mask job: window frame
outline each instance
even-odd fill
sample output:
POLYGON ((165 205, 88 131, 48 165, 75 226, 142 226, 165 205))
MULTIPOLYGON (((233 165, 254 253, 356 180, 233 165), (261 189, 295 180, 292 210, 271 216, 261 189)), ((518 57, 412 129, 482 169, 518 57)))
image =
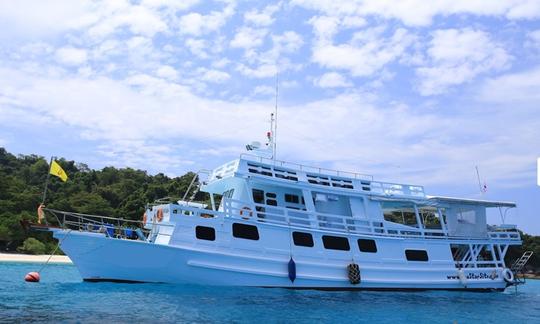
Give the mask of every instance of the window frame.
POLYGON ((257 226, 240 223, 233 223, 231 228, 232 236, 235 238, 239 238, 241 239, 257 241, 260 240, 260 237, 257 226), (252 230, 255 229, 255 234, 251 233, 252 234, 246 234, 248 230, 252 230))
POLYGON ((311 233, 297 231, 293 231, 292 234, 293 243, 295 246, 308 247, 314 247, 314 243, 313 236, 311 233), (300 243, 304 243, 299 240, 303 240, 307 238, 309 235, 308 243, 306 244, 298 244, 300 243), (299 241, 297 243, 297 239, 298 237, 299 241), (305 236, 301 238, 299 236, 305 236))
POLYGON ((347 237, 339 236, 327 235, 323 235, 322 238, 324 248, 328 250, 343 251, 350 251, 350 245, 349 241, 347 237), (341 241, 341 243, 345 242, 346 242, 346 249, 345 246, 341 247, 339 247, 335 244, 341 244, 337 241, 341 241), (334 242, 331 241, 334 240, 334 242))
POLYGON ((358 239, 357 242, 360 252, 367 253, 377 253, 378 251, 377 244, 376 240, 372 239, 358 239), (361 242, 363 242, 366 244, 373 244, 368 246, 364 245, 361 245, 361 242))
POLYGON ((429 256, 426 250, 410 249, 406 249, 405 252, 405 256, 407 261, 418 262, 428 262, 429 260, 429 256))
MULTIPOLYGON (((215 228, 207 226, 197 225, 195 228, 195 234, 197 239, 202 240, 211 241, 215 241, 216 239, 216 233, 215 228), (209 236, 213 237, 211 239, 209 238, 199 236, 199 230, 205 230, 203 231, 210 230, 208 229, 212 230, 212 234, 209 236)), ((207 233, 202 233, 205 234, 209 234, 207 233)))

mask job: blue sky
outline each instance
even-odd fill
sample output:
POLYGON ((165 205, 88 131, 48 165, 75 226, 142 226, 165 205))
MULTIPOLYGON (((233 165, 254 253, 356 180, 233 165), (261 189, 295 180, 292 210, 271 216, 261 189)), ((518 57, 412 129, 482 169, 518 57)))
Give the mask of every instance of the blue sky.
POLYGON ((540 1, 527 0, 353 1, 296 0, 275 2, 239 1, 28 1, 0 2, 0 145, 15 153, 63 156, 99 168, 109 165, 138 168, 175 176, 191 170, 213 167, 238 156, 247 142, 263 139, 274 103, 275 73, 279 70, 279 103, 278 158, 322 166, 373 174, 376 179, 425 185, 429 194, 516 201, 521 208, 506 218, 529 233, 540 234, 538 207, 540 189, 536 184, 536 160, 540 152, 540 1), (480 197, 475 170, 477 164, 489 191, 480 197))

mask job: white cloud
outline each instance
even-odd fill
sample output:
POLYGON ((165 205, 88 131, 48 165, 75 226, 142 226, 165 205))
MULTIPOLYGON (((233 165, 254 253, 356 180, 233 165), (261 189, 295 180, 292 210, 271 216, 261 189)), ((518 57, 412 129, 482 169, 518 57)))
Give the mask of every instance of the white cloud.
POLYGON ((478 95, 478 99, 485 102, 511 105, 528 103, 536 106, 539 101, 540 103, 540 66, 537 66, 526 71, 508 74, 495 78, 488 79, 481 86, 478 95))
POLYGON ((31 0, 22 0, 18 1, 0 1, 0 39, 7 39, 18 42, 21 40, 32 39, 40 39, 53 37, 66 31, 84 28, 95 22, 98 18, 93 15, 95 4, 91 1, 71 1, 53 0, 49 1, 31 0))
POLYGON ((366 17, 373 16, 388 19, 397 19, 410 26, 426 26, 431 24, 434 17, 464 14, 483 16, 504 17, 508 19, 530 19, 540 17, 540 2, 533 0, 501 0, 497 1, 445 0, 432 1, 428 4, 423 0, 394 1, 390 0, 360 0, 356 1, 344 0, 293 0, 292 3, 306 8, 315 10, 329 16, 346 17, 366 17))
POLYGON ((252 95, 255 96, 264 96, 275 95, 275 88, 270 86, 262 85, 258 86, 256 86, 252 92, 252 95))
POLYGON ((208 69, 202 68, 198 68, 198 72, 200 75, 200 79, 203 81, 215 83, 222 83, 230 79, 230 75, 227 73, 223 71, 208 69))
POLYGON ((234 8, 235 4, 231 2, 221 11, 212 11, 209 15, 204 15, 194 12, 181 16, 179 22, 179 33, 184 34, 198 36, 219 30, 235 12, 234 8))
POLYGON ((205 51, 206 45, 207 47, 206 41, 203 39, 198 39, 188 38, 185 43, 189 50, 195 55, 201 58, 208 58, 208 54, 205 51))
POLYGON ((243 27, 238 29, 234 37, 230 42, 230 46, 234 48, 242 48, 248 50, 252 48, 257 47, 263 44, 265 38, 268 33, 268 29, 257 29, 249 27, 243 27))
POLYGON ((64 47, 57 50, 55 54, 56 60, 61 63, 67 65, 72 66, 81 65, 87 61, 87 50, 71 47, 64 47))
POLYGON ((179 74, 177 70, 171 66, 165 65, 161 65, 156 71, 156 75, 163 78, 171 80, 177 80, 179 76, 179 74))
POLYGON ((262 10, 258 10, 256 9, 249 11, 244 14, 244 20, 249 23, 250 23, 256 26, 268 26, 272 24, 276 20, 272 16, 275 12, 279 10, 280 4, 275 5, 270 5, 266 7, 262 10))
POLYGON ((347 87, 351 87, 352 83, 345 78, 340 74, 335 72, 330 72, 324 74, 320 77, 314 80, 314 84, 319 87, 324 88, 332 88, 347 87))
POLYGON ((528 32, 526 36, 527 36, 524 46, 529 48, 533 48, 539 50, 540 50, 540 29, 536 30, 535 30, 528 32))
MULTIPOLYGON (((397 181, 429 183, 454 183, 456 174, 466 174, 481 160, 484 175, 493 181, 497 179, 521 181, 535 171, 527 165, 540 149, 537 107, 520 105, 511 110, 504 107, 469 106, 456 109, 449 115, 436 115, 433 111, 417 110, 402 104, 388 103, 379 106, 365 94, 355 92, 329 99, 280 106, 280 157, 295 160, 315 161, 342 169, 362 169, 397 181), (400 165, 399 170, 390 165, 400 165)), ((125 159, 136 166, 154 170, 158 167, 169 168, 150 159, 133 160, 133 149, 140 146, 143 151, 156 147, 154 152, 156 161, 167 161, 171 159, 171 149, 165 149, 170 144, 181 145, 187 141, 193 145, 199 141, 208 149, 223 145, 240 147, 264 129, 269 109, 266 104, 247 100, 232 102, 205 99, 195 95, 186 87, 161 79, 145 75, 136 75, 126 80, 114 80, 100 76, 90 80, 78 77, 53 77, 12 69, 0 68, 0 96, 5 104, 0 109, 11 110, 11 106, 24 110, 28 115, 45 116, 79 133, 82 138, 101 142, 103 152, 114 151, 111 160, 120 163, 125 159), (204 123, 199 122, 204 115, 204 123)), ((183 164, 194 159, 192 149, 181 149, 183 164)), ((213 167, 214 163, 203 161, 197 167, 213 167)), ((472 172, 470 182, 474 185, 474 176, 472 172)))
POLYGON ((512 58, 506 51, 503 46, 492 40, 488 34, 482 31, 467 29, 458 30, 453 29, 435 31, 427 51, 430 61, 429 66, 417 67, 416 72, 420 80, 419 90, 422 95, 432 95, 446 92, 449 87, 472 81, 477 75, 493 71, 500 71, 509 67, 512 58))
POLYGON ((319 39, 313 47, 312 61, 326 68, 347 70, 354 76, 371 76, 387 64, 399 58, 414 41, 414 37, 410 35, 407 31, 401 28, 397 29, 392 36, 386 38, 382 35, 384 28, 372 28, 359 32, 355 33, 350 42, 336 45, 329 43, 327 39, 319 39))
POLYGON ((146 6, 152 8, 162 8, 178 10, 185 10, 193 6, 199 2, 199 0, 142 0, 141 5, 146 6))
POLYGON ((265 63, 253 68, 252 68, 243 64, 238 64, 237 69, 240 73, 248 77, 255 78, 262 78, 275 77, 277 70, 276 64, 265 63))
POLYGON ((113 2, 105 1, 97 10, 100 18, 98 22, 88 29, 88 34, 93 38, 98 39, 102 39, 124 27, 128 28, 133 34, 151 37, 160 32, 164 32, 168 30, 167 22, 161 17, 159 13, 147 7, 134 5, 124 2, 113 2))
POLYGON ((274 45, 273 50, 280 53, 293 53, 299 50, 303 46, 304 42, 301 36, 297 33, 293 31, 287 31, 280 35, 272 35, 272 40, 274 45))

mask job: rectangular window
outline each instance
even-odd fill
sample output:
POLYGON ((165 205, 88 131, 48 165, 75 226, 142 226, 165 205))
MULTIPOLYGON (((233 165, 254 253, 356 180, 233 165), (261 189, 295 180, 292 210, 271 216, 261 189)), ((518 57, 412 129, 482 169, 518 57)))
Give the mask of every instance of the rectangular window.
POLYGON ((388 221, 405 225, 409 226, 418 227, 414 205, 409 203, 395 202, 381 202, 381 206, 383 211, 384 219, 388 221))
POLYGON ((215 229, 211 227, 201 226, 196 226, 196 235, 197 239, 213 241, 215 241, 215 229))
POLYGON ((428 261, 428 256, 427 251, 423 250, 405 250, 405 254, 408 261, 428 261))
POLYGON ((277 206, 277 201, 273 199, 267 199, 266 202, 267 205, 273 206, 277 206))
POLYGON ((375 253, 377 252, 377 248, 375 240, 369 239, 358 239, 358 244, 360 252, 375 253))
POLYGON ((346 237, 342 237, 330 236, 325 235, 321 238, 323 239, 323 244, 326 249, 349 251, 350 249, 349 241, 346 237))
POLYGON ((289 203, 293 203, 298 204, 299 202, 299 196, 291 194, 285 194, 285 202, 289 203))
POLYGON ((253 199, 255 203, 264 204, 264 191, 257 189, 252 189, 253 199))
POLYGON ((297 246, 313 247, 314 245, 313 239, 311 233, 297 232, 296 231, 292 233, 294 244, 297 246))
POLYGON ((268 198, 272 198, 274 199, 278 196, 274 193, 268 192, 267 194, 266 192, 266 197, 268 198))
POLYGON ((259 240, 259 235, 258 230, 256 226, 243 224, 239 223, 233 223, 232 230, 233 228, 233 236, 237 238, 240 238, 252 240, 259 240))

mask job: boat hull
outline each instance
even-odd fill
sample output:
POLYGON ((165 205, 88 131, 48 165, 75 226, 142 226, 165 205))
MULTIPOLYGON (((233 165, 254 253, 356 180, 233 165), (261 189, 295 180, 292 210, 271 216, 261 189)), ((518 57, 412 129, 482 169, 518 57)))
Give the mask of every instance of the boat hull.
POLYGON ((108 237, 101 233, 56 229, 52 229, 55 238, 59 240, 62 249, 72 260, 85 281, 142 282, 231 286, 279 287, 299 289, 355 290, 360 289, 389 290, 424 290, 431 289, 487 291, 504 290, 507 286, 500 273, 493 274, 490 269, 473 269, 465 270, 464 275, 471 279, 465 281, 460 280, 456 267, 404 267, 399 265, 355 262, 359 264, 361 280, 359 284, 350 284, 346 266, 353 261, 342 259, 311 259, 298 255, 271 253, 249 253, 249 251, 233 251, 228 253, 216 248, 201 246, 176 246, 157 244, 142 241, 119 239, 108 237), (292 256, 295 261, 296 269, 296 278, 292 282, 289 277, 288 264, 292 256))

